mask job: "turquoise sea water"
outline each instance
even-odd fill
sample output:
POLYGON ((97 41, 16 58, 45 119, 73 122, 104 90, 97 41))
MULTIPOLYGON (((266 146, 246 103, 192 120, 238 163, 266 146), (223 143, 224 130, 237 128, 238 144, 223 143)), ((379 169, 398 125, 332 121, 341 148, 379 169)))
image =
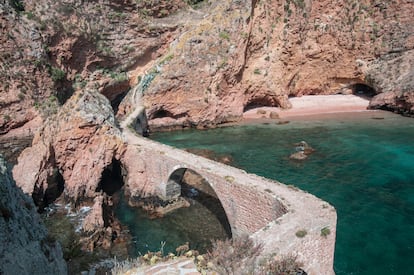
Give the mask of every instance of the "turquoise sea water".
POLYGON ((218 153, 231 155, 234 160, 233 165, 259 175, 297 186, 329 202, 335 206, 338 215, 337 236, 334 267, 336 274, 414 274, 414 119, 406 118, 394 115, 382 115, 386 119, 372 119, 379 114, 365 115, 356 114, 322 120, 294 121, 284 125, 269 124, 240 126, 200 131, 191 130, 178 132, 160 133, 151 136, 155 140, 181 148, 197 148, 213 150, 218 153), (289 156, 294 150, 294 143, 304 140, 316 150, 307 160, 300 162, 289 160, 289 156))
POLYGON ((139 208, 129 207, 124 199, 120 201, 115 210, 117 218, 125 225, 127 225, 133 238, 132 242, 129 247, 129 253, 131 257, 142 255, 150 251, 153 252, 162 251, 166 255, 170 252, 175 253, 177 247, 188 242, 191 249, 195 249, 204 254, 211 245, 211 239, 226 239, 227 235, 225 230, 216 216, 200 203, 190 199, 191 207, 178 209, 168 214, 162 218, 150 219, 145 211, 139 208))

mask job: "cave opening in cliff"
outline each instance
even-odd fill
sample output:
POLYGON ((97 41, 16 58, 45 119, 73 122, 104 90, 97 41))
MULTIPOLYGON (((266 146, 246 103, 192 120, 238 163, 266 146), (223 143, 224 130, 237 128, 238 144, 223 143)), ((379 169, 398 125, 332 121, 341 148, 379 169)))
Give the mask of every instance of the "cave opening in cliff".
POLYGON ((371 98, 377 94, 377 93, 374 88, 368 85, 362 83, 359 83, 351 85, 351 89, 353 94, 361 97, 370 99, 371 98))
POLYGON ((251 100, 248 101, 245 105, 243 111, 244 112, 254 109, 262 107, 279 107, 279 106, 276 101, 275 102, 272 98, 266 97, 261 97, 259 98, 255 98, 251 100))
POLYGON ((164 109, 160 109, 153 113, 150 117, 152 119, 162 118, 169 117, 173 117, 173 114, 170 112, 164 109))
POLYGON ((41 188, 35 188, 34 193, 33 191, 32 197, 34 201, 40 212, 42 212, 44 209, 46 207, 52 203, 61 196, 64 190, 64 186, 65 184, 64 179, 62 175, 57 168, 54 168, 52 172, 47 179, 47 186, 46 191, 42 192, 41 188))
POLYGON ((118 94, 111 100, 110 101, 111 106, 115 115, 118 112, 119 108, 119 106, 122 101, 128 93, 128 91, 126 91, 118 94))
POLYGON ((202 205, 210 211, 216 217, 223 228, 228 238, 232 238, 232 233, 230 224, 228 220, 227 215, 221 202, 215 191, 205 178, 193 170, 185 168, 179 168, 172 173, 169 178, 168 182, 174 185, 179 187, 180 196, 188 199, 196 201, 202 205))
POLYGON ((102 190, 105 193, 110 196, 111 196, 116 192, 122 188, 124 184, 122 173, 122 168, 121 163, 118 159, 117 161, 115 158, 111 161, 113 162, 105 168, 102 174, 101 179, 99 183, 96 191, 98 192, 102 190))

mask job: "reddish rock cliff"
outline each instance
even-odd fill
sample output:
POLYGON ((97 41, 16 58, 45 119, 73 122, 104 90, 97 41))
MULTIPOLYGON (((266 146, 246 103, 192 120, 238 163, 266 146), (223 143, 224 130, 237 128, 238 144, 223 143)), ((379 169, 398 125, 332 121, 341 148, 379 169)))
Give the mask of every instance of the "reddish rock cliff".
POLYGON ((239 119, 244 109, 255 105, 291 107, 287 97, 308 94, 333 94, 365 91, 388 94, 376 96, 371 106, 375 108, 385 108, 412 115, 412 100, 413 88, 411 75, 414 70, 413 54, 414 42, 414 22, 409 14, 413 7, 412 1, 293 1, 264 1, 211 1, 209 9, 204 11, 204 17, 196 24, 192 24, 171 46, 167 62, 161 60, 156 68, 147 74, 147 83, 144 92, 144 99, 153 128, 165 124, 171 125, 204 126, 239 119))
MULTIPOLYGON (((56 112, 59 107, 75 90, 87 87, 97 89, 110 99, 116 111, 122 98, 131 87, 139 83, 152 127, 167 125, 209 127, 223 122, 238 120, 245 109, 257 105, 290 107, 288 97, 306 94, 325 94, 358 92, 360 88, 380 94, 372 101, 371 108, 383 108, 411 115, 413 86, 410 80, 413 71, 414 23, 410 13, 414 4, 409 0, 379 1, 375 0, 351 1, 272 0, 204 1, 192 7, 187 4, 201 1, 154 1, 108 0, 87 2, 76 0, 61 2, 46 0, 36 1, 29 0, 0 3, 2 62, 1 70, 0 133, 6 133, 17 127, 35 127, 27 123, 41 116, 45 118, 56 112)), ((119 107, 119 117, 134 109, 135 102, 129 96, 119 107)))
POLYGON ((104 169, 112 164, 115 159, 119 159, 123 151, 124 145, 120 131, 116 126, 112 110, 108 100, 103 96, 95 91, 80 91, 72 96, 70 100, 62 107, 56 115, 49 118, 43 126, 35 136, 31 147, 24 150, 18 159, 18 163, 13 170, 13 175, 18 186, 22 188, 25 193, 32 194, 38 204, 47 203, 54 198, 48 198, 48 194, 52 195, 57 189, 64 187, 65 196, 76 201, 79 198, 94 198, 103 188, 100 184, 104 169))

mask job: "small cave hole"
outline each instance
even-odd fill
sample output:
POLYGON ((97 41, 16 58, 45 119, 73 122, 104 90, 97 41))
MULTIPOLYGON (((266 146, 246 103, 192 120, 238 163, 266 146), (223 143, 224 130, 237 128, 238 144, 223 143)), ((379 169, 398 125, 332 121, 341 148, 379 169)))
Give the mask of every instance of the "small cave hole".
POLYGON ((122 169, 121 164, 119 160, 113 159, 111 164, 107 166, 104 170, 102 174, 101 181, 100 181, 96 190, 98 192, 102 190, 105 193, 110 196, 111 196, 116 192, 122 188, 124 184, 122 173, 122 169))
POLYGON ((63 192, 65 183, 64 179, 62 175, 57 168, 54 168, 52 174, 48 176, 47 181, 47 189, 43 192, 39 189, 35 189, 32 195, 33 200, 36 206, 38 206, 38 211, 41 212, 49 205, 59 198, 63 192))
POLYGON ((168 117, 173 117, 173 114, 170 112, 166 110, 162 109, 161 109, 157 111, 151 116, 151 119, 154 119, 168 117))
POLYGON ((257 98, 248 102, 245 106, 243 110, 243 112, 245 112, 256 108, 265 107, 278 107, 278 104, 273 100, 269 98, 257 98))
POLYGON ((128 91, 126 91, 119 94, 114 98, 110 101, 112 108, 114 112, 114 114, 118 114, 117 113, 119 109, 119 106, 120 104, 128 93, 128 91))
POLYGON ((351 85, 352 92, 353 94, 361 97, 370 99, 371 98, 377 94, 374 88, 371 87, 365 84, 359 83, 351 85))

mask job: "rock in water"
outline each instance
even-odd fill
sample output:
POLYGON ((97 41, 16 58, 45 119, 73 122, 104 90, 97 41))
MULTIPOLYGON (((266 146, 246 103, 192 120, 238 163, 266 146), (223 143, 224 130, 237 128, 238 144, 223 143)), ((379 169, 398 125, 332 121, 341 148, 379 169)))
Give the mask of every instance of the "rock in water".
POLYGON ((0 156, 0 263, 0 274, 67 274, 67 269, 59 243, 50 238, 38 214, 31 198, 25 194, 18 188, 13 180, 4 160, 0 156))
POLYGON ((292 154, 291 154, 289 158, 291 159, 298 160, 303 160, 307 158, 308 156, 302 151, 298 151, 300 152, 296 152, 292 154))
POLYGON ((295 143, 295 150, 296 152, 290 155, 289 159, 299 160, 303 160, 305 159, 316 150, 307 144, 307 142, 303 141, 302 141, 298 143, 295 143))

